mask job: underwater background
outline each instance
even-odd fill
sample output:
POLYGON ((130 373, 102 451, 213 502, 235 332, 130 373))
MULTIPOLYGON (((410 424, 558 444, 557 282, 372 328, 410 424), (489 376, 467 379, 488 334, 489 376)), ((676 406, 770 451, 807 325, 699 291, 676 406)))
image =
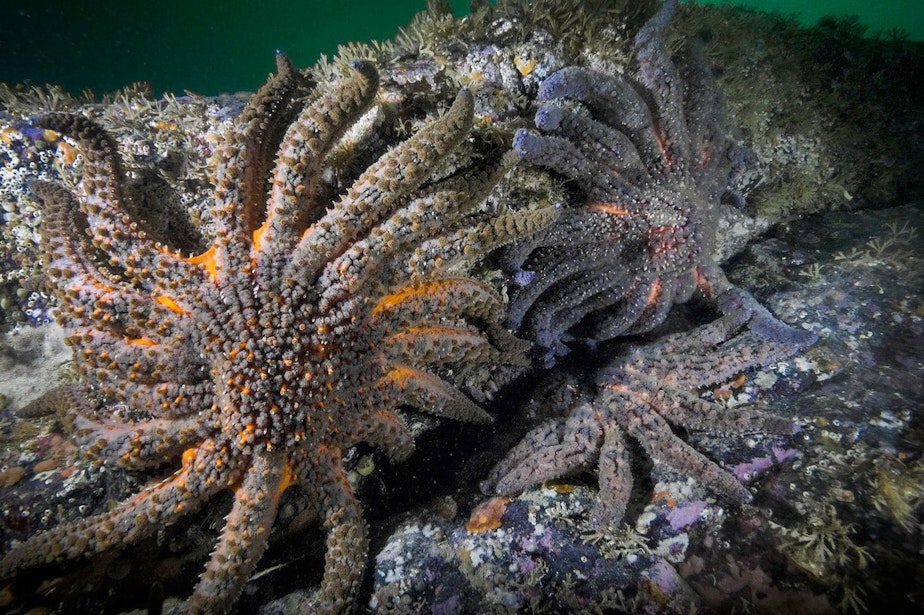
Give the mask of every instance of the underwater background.
MULTIPOLYGON (((716 122, 754 153, 731 149, 735 180, 720 204, 726 217, 682 216, 714 233, 724 277, 762 309, 821 338, 809 349, 782 361, 745 371, 758 332, 749 326, 716 349, 709 321, 719 306, 703 302, 677 306, 653 333, 575 347, 555 368, 533 372, 483 404, 495 423, 462 426, 414 419, 415 454, 398 466, 363 444, 344 456, 349 482, 363 508, 344 528, 369 523, 369 557, 352 557, 348 574, 334 576, 335 597, 384 614, 491 612, 504 603, 523 612, 617 612, 664 611, 802 613, 920 612, 924 599, 924 204, 924 0, 878 3, 872 15, 844 18, 865 8, 858 2, 809 1, 800 23, 689 2, 655 42, 703 39, 717 87, 699 81, 688 118, 676 99, 659 101, 639 77, 665 56, 625 37, 662 0, 495 0, 499 5, 555 7, 535 21, 528 10, 487 13, 446 30, 446 13, 435 10, 389 55, 355 44, 341 58, 379 58, 378 117, 323 152, 326 197, 341 195, 362 174, 390 176, 375 158, 438 121, 462 83, 472 83, 474 128, 438 176, 454 181, 508 148, 517 129, 517 147, 536 161, 519 165, 484 211, 541 212, 553 205, 582 207, 585 196, 575 181, 558 181, 541 144, 547 114, 534 118, 544 83, 575 88, 574 75, 641 87, 650 111, 685 132, 712 139, 716 122), (590 471, 506 498, 491 472, 535 426, 584 419, 570 401, 575 390, 603 398, 608 414, 623 408, 596 376, 626 378, 641 395, 691 396, 666 430, 641 429, 629 444, 627 469, 636 476, 621 527, 601 527, 595 513, 620 490, 600 475, 597 440, 585 439, 581 453, 596 455, 590 471), (783 428, 734 438, 686 426, 707 420, 704 409, 758 407, 783 428), (722 494, 707 487, 701 471, 673 468, 645 450, 663 434, 676 451, 705 455, 729 480, 722 494), (597 76, 557 70, 589 55, 608 69, 597 76), (653 363, 694 383, 689 393, 648 374, 653 363), (718 361, 738 373, 726 382, 697 387, 718 361), (349 586, 364 571, 363 587, 349 586)), ((0 0, 0 80, 109 92, 139 79, 150 80, 155 94, 187 90, 207 95, 154 98, 131 86, 101 105, 52 88, 0 88, 0 546, 113 509, 131 515, 133 498, 148 479, 161 480, 169 466, 137 472, 117 458, 100 464, 84 455, 94 443, 46 414, 57 384, 73 382, 78 371, 61 327, 45 326, 55 305, 78 317, 83 307, 51 282, 64 238, 78 239, 81 262, 114 262, 70 227, 87 223, 87 194, 117 213, 131 203, 130 222, 148 225, 175 249, 201 254, 210 239, 184 234, 207 228, 225 200, 215 178, 244 157, 287 175, 293 166, 264 137, 290 121, 260 123, 258 138, 237 140, 248 97, 272 121, 289 109, 250 95, 273 68, 273 51, 281 48, 331 91, 343 90, 347 66, 315 61, 345 42, 391 39, 428 0, 408 2, 179 2, 156 0, 139 3, 0 0), (73 145, 36 114, 62 108, 100 122, 101 142, 73 145), (85 170, 88 151, 105 158, 111 140, 130 173, 103 172, 118 189, 112 192, 85 170), (50 182, 62 182, 56 203, 44 203, 50 182), (63 304, 48 299, 53 284, 63 304)), ((191 592, 219 532, 245 536, 224 519, 235 496, 224 492, 197 513, 163 524, 139 544, 61 567, 37 567, 6 581, 14 557, 0 556, 0 613, 112 613, 140 607, 162 613, 191 592)), ((247 558, 253 574, 232 613, 300 612, 327 570, 347 569, 339 560, 328 564, 321 534, 299 511, 311 511, 317 489, 285 490, 264 559, 247 558)), ((510 275, 477 269, 511 295, 546 273, 526 262, 510 275)), ((688 192, 630 165, 649 204, 688 192)), ((117 426, 142 421, 134 399, 110 406, 117 426)), ((705 58, 678 55, 682 81, 707 74, 705 58)), ((724 162, 693 182, 704 190, 725 177, 724 162)), ((577 283, 551 295, 549 303, 581 298, 577 283)), ((657 145, 666 164, 697 162, 657 145)), ((594 210, 623 215, 607 193, 594 210)), ((759 7, 792 15, 802 6, 764 3, 759 7)), ((67 422, 85 406, 77 400, 61 414, 67 422)), ((666 419, 652 406, 640 410, 647 421, 666 419)), ((343 390, 364 391, 345 370, 343 390)), ((619 271, 642 278, 631 261, 613 268, 619 271)), ((622 132, 604 122, 604 138, 618 139, 622 132)), ((572 130, 566 139, 578 147, 588 140, 572 130)), ((120 337, 130 348, 152 339, 120 337)), ((461 16, 469 0, 451 3, 461 16)), ((649 237, 669 237, 655 224, 649 237)))
MULTIPOLYGON (((0 68, 0 82, 57 83, 76 93, 88 88, 98 93, 112 91, 138 80, 150 81, 156 94, 189 90, 203 95, 254 90, 272 69, 275 49, 286 50, 298 67, 313 64, 320 54, 334 54, 339 43, 389 39, 427 5, 425 0, 351 0, 342 2, 269 0, 265 2, 230 0, 189 2, 178 0, 124 3, 102 0, 63 2, 48 0, 1 0, 0 5, 0 38, 4 46, 0 68)), ((869 35, 884 33, 924 41, 924 3, 920 0, 885 0, 873 3, 862 0, 741 0, 732 4, 795 15, 803 25, 813 25, 821 16, 854 14, 869 35)), ((468 12, 469 0, 454 0, 450 3, 457 16, 468 12)), ((703 4, 728 3, 712 0, 703 4)))

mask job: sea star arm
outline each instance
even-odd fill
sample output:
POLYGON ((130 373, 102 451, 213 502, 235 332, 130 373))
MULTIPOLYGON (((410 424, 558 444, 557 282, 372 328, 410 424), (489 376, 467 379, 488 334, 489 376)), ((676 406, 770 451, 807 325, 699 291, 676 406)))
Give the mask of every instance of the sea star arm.
POLYGON ((525 211, 499 215, 469 215, 484 200, 517 160, 516 154, 509 152, 497 162, 463 175, 453 177, 425 186, 391 214, 345 252, 326 266, 317 284, 324 289, 321 302, 322 309, 342 298, 352 296, 375 276, 389 286, 406 283, 409 279, 429 277, 436 269, 449 269, 461 259, 472 262, 498 245, 526 235, 551 222, 554 216, 548 209, 541 213, 525 211), (413 256, 405 261, 404 254, 413 250, 413 256), (439 246, 434 251, 428 251, 429 246, 439 246))
POLYGON ((484 284, 470 278, 460 277, 437 277, 415 281, 394 287, 378 301, 372 311, 372 316, 378 329, 387 333, 399 330, 409 325, 437 321, 462 314, 488 321, 498 321, 503 313, 503 306, 491 288, 484 284))
POLYGON ((567 67, 550 76, 540 87, 538 99, 544 101, 560 98, 568 98, 586 103, 593 108, 599 110, 600 117, 605 124, 615 127, 627 136, 634 145, 641 160, 650 168, 660 164, 662 157, 662 146, 653 130, 654 120, 650 107, 635 88, 627 80, 599 73, 578 67, 567 67))
POLYGON ((277 71, 252 97, 229 133, 216 149, 211 163, 214 168, 216 236, 215 258, 223 271, 232 271, 247 265, 251 257, 252 234, 260 225, 265 214, 266 198, 266 186, 278 147, 288 127, 302 107, 309 85, 304 75, 295 68, 286 54, 279 52, 275 55, 277 71))
POLYGON ((383 269, 387 269, 398 256, 407 251, 408 247, 439 233, 447 228, 447 212, 453 211, 458 203, 465 200, 462 194, 444 191, 415 198, 405 206, 401 207, 374 229, 372 233, 356 242, 340 256, 327 265, 319 278, 318 285, 323 291, 321 304, 322 310, 342 299, 354 295, 363 288, 369 278, 383 269))
POLYGON ((537 332, 545 330, 539 323, 565 305, 580 304, 579 300, 572 302, 570 298, 575 295, 586 297, 579 292, 572 293, 571 289, 583 279, 589 275, 591 286, 589 290, 593 293, 598 293, 612 285, 599 281, 610 272, 614 285, 625 280, 629 275, 620 268, 613 266, 618 258, 621 248, 602 241, 598 241, 576 247, 587 257, 578 259, 572 254, 566 254, 559 250, 550 251, 536 255, 531 264, 531 268, 542 273, 537 279, 523 287, 516 288, 508 314, 510 325, 517 328, 524 325, 537 332), (549 299, 536 307, 538 314, 527 323, 525 319, 527 312, 536 302, 538 298, 548 292, 549 299))
POLYGON ((138 422, 121 422, 93 418, 71 410, 70 418, 66 422, 69 429, 83 446, 87 455, 103 459, 116 459, 127 468, 140 469, 160 466, 177 457, 201 436, 203 419, 199 417, 180 419, 154 419, 138 422))
POLYGON ((45 257, 47 276, 72 299, 61 306, 70 318, 89 327, 100 326, 128 337, 140 337, 154 333, 161 335, 172 332, 178 315, 161 303, 150 301, 146 294, 120 278, 118 271, 107 269, 105 254, 92 244, 87 234, 88 227, 86 215, 81 212, 78 200, 68 189, 56 183, 36 181, 30 186, 43 204, 42 246, 45 257))
POLYGON ((723 435, 734 434, 738 435, 751 433, 780 434, 791 434, 796 430, 793 422, 788 418, 756 410, 747 406, 726 407, 703 399, 697 395, 688 391, 670 388, 662 389, 660 398, 652 382, 640 383, 636 380, 635 389, 645 388, 648 393, 646 400, 652 408, 672 424, 691 429, 723 435))
MULTIPOLYGON (((680 52, 686 55, 685 61, 679 64, 680 77, 686 85, 684 89, 683 112, 694 157, 699 157, 702 166, 693 172, 703 175, 709 175, 725 163, 722 157, 739 158, 746 153, 746 149, 726 140, 724 134, 725 105, 701 46, 696 44, 687 44, 680 52)), ((719 186, 722 190, 728 186, 719 186)), ((733 176, 736 169, 732 169, 733 176)))
MULTIPOLYGON (((541 106, 535 116, 535 125, 546 134, 563 138, 580 152, 588 167, 592 167, 600 171, 605 175, 613 175, 628 203, 640 194, 634 187, 645 167, 636 147, 629 137, 585 113, 581 113, 557 103, 550 102, 541 106)), ((592 186, 596 178, 587 178, 586 186, 592 186)))
POLYGON ((603 427, 604 436, 599 455, 598 468, 598 478, 600 493, 599 501, 592 512, 592 516, 596 522, 602 525, 623 520, 631 493, 633 482, 631 470, 631 462, 628 456, 626 439, 623 429, 613 422, 607 422, 603 427))
POLYGON ((409 259, 407 269, 412 272, 412 277, 426 277, 437 269, 449 268, 463 260, 475 260, 488 252, 514 240, 525 237, 553 223, 559 214, 552 207, 537 210, 524 210, 492 217, 488 220, 454 232, 442 238, 422 242, 409 259))
POLYGON ((662 156, 667 166, 672 166, 677 161, 686 161, 694 159, 692 143, 687 121, 683 113, 684 84, 675 63, 671 60, 665 40, 667 29, 677 4, 676 0, 666 0, 657 14, 646 22, 636 36, 635 48, 639 66, 638 75, 639 80, 653 96, 657 112, 656 119, 656 133, 662 148, 662 156))
MULTIPOLYGON (((590 315, 598 312, 616 327, 626 327, 638 318, 633 309, 642 310, 644 304, 636 305, 631 300, 635 284, 625 271, 597 261, 594 266, 577 271, 575 275, 564 278, 554 284, 554 288, 548 288, 548 298, 531 310, 527 321, 518 323, 511 321, 510 325, 522 329, 530 339, 534 339, 540 346, 550 348, 568 337, 568 331, 590 315)), ((516 292, 514 302, 517 307, 517 313, 522 319, 523 309, 529 307, 536 295, 531 298, 516 292)))
POLYGON ((432 373, 407 365, 394 365, 379 382, 379 387, 386 387, 393 391, 395 397, 427 413, 466 422, 474 422, 487 423, 493 421, 492 417, 457 389, 432 373))
POLYGON ((305 469, 300 475, 300 484, 310 493, 314 493, 319 504, 318 509, 327 533, 324 576, 320 586, 312 597, 311 603, 317 613, 332 614, 347 612, 358 590, 362 579, 368 547, 368 529, 362 517, 362 510, 351 489, 341 462, 339 450, 327 448, 308 456, 305 469))
POLYGON ((157 383, 119 382, 117 386, 120 399, 131 399, 133 408, 163 419, 184 419, 211 408, 214 401, 214 392, 212 383, 207 380, 191 382, 161 382, 157 383))
MULTIPOLYGON (((379 82, 378 73, 370 63, 357 63, 336 87, 331 88, 306 107, 288 129, 279 148, 267 203, 266 226, 259 241, 258 258, 260 263, 268 264, 288 253, 304 231, 306 226, 324 215, 324 201, 317 198, 319 193, 322 167, 326 154, 336 142, 373 103, 379 82)), ((270 266, 270 270, 275 271, 275 264, 270 266)))
POLYGON ((81 353, 81 369, 86 373, 94 373, 96 382, 106 382, 114 371, 124 374, 127 380, 147 384, 166 382, 194 382, 202 380, 203 375, 196 369, 202 365, 187 351, 182 344, 169 339, 160 344, 149 338, 128 339, 98 330, 86 329, 74 335, 84 347, 81 353), (168 353, 172 361, 164 361, 164 353, 168 353))
POLYGON ((491 289, 485 285, 469 278, 436 278, 412 282, 399 286, 380 299, 372 312, 372 319, 382 336, 404 334, 413 330, 423 331, 435 324, 456 323, 459 317, 471 322, 490 345, 476 344, 481 348, 478 357, 472 355, 472 360, 493 360, 499 363, 524 364, 525 343, 513 336, 503 326, 503 306, 491 289))
POLYGON ((410 327, 391 336, 385 342, 388 354, 394 357, 412 358, 416 364, 435 366, 450 363, 466 363, 500 361, 499 353, 490 343, 481 330, 466 326, 430 325, 410 327))
POLYGON ((527 446, 512 453, 514 464, 505 462, 497 477, 495 487, 496 492, 503 495, 509 495, 545 481, 573 474, 591 467, 597 460, 603 436, 594 406, 584 403, 577 406, 569 415, 563 426, 559 429, 555 423, 548 423, 540 426, 524 438, 527 446))
POLYGON ((113 546, 133 543, 153 533, 191 511, 197 509, 206 498, 227 487, 233 476, 232 466, 221 449, 216 449, 214 441, 207 441, 194 449, 190 449, 183 457, 183 467, 171 476, 141 491, 124 502, 114 510, 87 518, 77 520, 37 534, 16 545, 0 559, 0 577, 7 577, 12 573, 25 567, 63 561, 100 552, 113 546))
POLYGON ((481 166, 463 175, 450 177, 433 184, 432 189, 452 191, 463 194, 465 202, 460 207, 460 211, 467 214, 474 207, 484 201, 503 178, 519 161, 519 157, 512 149, 495 161, 481 166))
POLYGON ((235 498, 218 542, 186 607, 186 615, 194 615, 224 612, 241 593, 248 578, 256 567, 267 545, 268 538, 277 513, 279 497, 288 485, 290 479, 282 451, 257 450, 253 456, 250 467, 246 470, 240 485, 235 488, 235 498))
POLYGON ((95 122, 81 115, 65 113, 51 113, 36 118, 34 125, 62 133, 77 140, 85 157, 83 182, 86 195, 78 204, 85 215, 96 248, 111 256, 110 261, 131 284, 140 289, 164 292, 169 288, 169 276, 178 269, 191 280, 201 279, 201 271, 166 251, 159 249, 155 242, 134 226, 124 204, 123 186, 125 182, 125 173, 115 140, 95 122))
POLYGON ((467 135, 471 125, 474 101, 471 92, 463 90, 447 113, 383 156, 359 177, 344 197, 322 218, 305 232, 292 254, 292 259, 286 271, 286 277, 295 280, 313 279, 326 263, 342 254, 360 237, 365 235, 384 218, 388 216, 404 197, 416 191, 430 175, 435 165, 441 160, 467 135))
POLYGON ((415 446, 413 435, 400 417, 390 410, 380 410, 368 416, 368 420, 361 430, 357 439, 373 444, 385 452, 393 463, 398 463, 408 458, 413 453, 415 446))
POLYGON ((750 492, 730 474, 675 435, 666 420, 656 413, 648 410, 648 405, 638 391, 621 385, 614 385, 606 388, 610 398, 599 403, 609 405, 617 417, 618 422, 640 442, 653 459, 659 460, 684 473, 695 478, 707 486, 718 492, 742 501, 751 501, 750 492))
POLYGON ((520 467, 532 457, 537 449, 544 449, 548 447, 555 446, 561 441, 563 426, 563 420, 550 420, 542 423, 530 430, 517 445, 508 451, 504 459, 494 467, 482 485, 482 489, 487 493, 495 493, 500 494, 517 492, 515 486, 523 485, 523 489, 536 484, 520 472, 520 467), (508 487, 503 490, 497 488, 498 483, 505 479, 504 484, 508 487))
POLYGON ((731 287, 716 298, 717 305, 722 312, 726 314, 740 313, 740 318, 746 318, 748 328, 765 340, 790 348, 790 354, 797 351, 813 345, 818 339, 817 335, 809 331, 793 327, 781 321, 775 317, 749 293, 735 287, 731 287))
POLYGON ((658 278, 639 278, 625 291, 623 295, 611 310, 599 310, 589 313, 586 324, 587 336, 595 340, 605 340, 615 338, 627 333, 634 324, 642 321, 642 316, 649 305, 652 297, 656 296, 660 282, 658 278))
POLYGON ((585 134, 571 135, 567 138, 553 135, 543 135, 531 130, 521 129, 514 135, 513 146, 524 161, 543 166, 559 173, 576 182, 596 198, 603 198, 607 202, 622 202, 631 203, 634 197, 638 196, 636 189, 621 179, 619 175, 610 172, 608 167, 596 163, 586 155, 572 140, 579 138, 588 138, 585 134))

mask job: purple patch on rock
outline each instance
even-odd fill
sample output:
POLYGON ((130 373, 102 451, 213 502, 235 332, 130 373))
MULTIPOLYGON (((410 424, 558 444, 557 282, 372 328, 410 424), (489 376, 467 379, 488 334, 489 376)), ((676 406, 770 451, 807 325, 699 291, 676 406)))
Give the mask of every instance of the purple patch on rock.
POLYGON ((673 530, 679 530, 692 524, 698 520, 700 515, 707 505, 704 501, 698 501, 690 504, 675 507, 667 514, 667 518, 673 530))
POLYGON ((739 481, 745 481, 749 480, 758 474, 770 468, 773 464, 773 460, 768 456, 764 456, 753 459, 749 462, 741 463, 736 465, 732 468, 732 472, 739 481))
POLYGON ((42 129, 31 124, 22 124, 17 127, 22 135, 32 140, 37 140, 43 138, 44 132, 42 129))
POLYGON ((791 458, 797 454, 797 449, 788 448, 784 448, 777 446, 773 446, 771 450, 775 459, 777 463, 781 463, 791 458))
POLYGON ((678 587, 678 575, 676 571, 670 564, 663 560, 659 560, 650 568, 644 574, 663 591, 670 596, 678 587))
POLYGON ((460 612, 459 596, 453 596, 443 601, 435 604, 434 604, 431 611, 433 615, 455 615, 460 612))

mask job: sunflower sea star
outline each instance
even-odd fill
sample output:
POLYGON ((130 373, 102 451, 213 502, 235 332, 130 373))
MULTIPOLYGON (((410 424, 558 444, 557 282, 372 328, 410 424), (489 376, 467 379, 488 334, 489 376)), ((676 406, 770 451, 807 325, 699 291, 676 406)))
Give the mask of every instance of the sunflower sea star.
POLYGON ((630 346, 624 355, 596 373, 594 386, 583 386, 577 374, 557 386, 567 393, 550 399, 567 408, 566 418, 548 421, 532 429, 492 472, 485 485, 500 494, 513 494, 539 483, 598 467, 600 500, 593 517, 603 525, 622 520, 633 484, 627 452, 626 433, 638 440, 649 455, 693 477, 722 494, 743 501, 751 500, 750 492, 731 475, 673 433, 671 425, 723 434, 764 433, 789 434, 795 427, 787 419, 742 406, 728 407, 701 398, 690 391, 723 382, 741 371, 780 360, 793 352, 789 344, 761 340, 751 331, 735 335, 742 323, 728 316, 685 332, 671 335, 645 346, 630 346))
POLYGON ((44 204, 43 236, 48 275, 60 301, 59 319, 69 334, 83 381, 62 392, 70 402, 68 418, 86 449, 103 460, 143 470, 179 460, 179 469, 104 513, 63 524, 16 544, 0 561, 0 576, 7 577, 26 567, 76 558, 137 541, 193 511, 225 488, 234 491, 233 505, 209 562, 185 608, 187 613, 225 612, 236 599, 265 549, 282 491, 294 485, 304 490, 327 533, 326 572, 313 600, 318 612, 341 612, 351 607, 364 571, 368 540, 360 506, 347 483, 342 454, 361 441, 378 446, 394 460, 405 459, 414 449, 414 438, 394 409, 402 404, 461 421, 487 421, 491 418, 442 376, 441 367, 525 362, 524 345, 503 328, 504 306, 490 287, 446 268, 553 222, 553 211, 489 215, 475 210, 517 159, 511 153, 489 168, 428 183, 435 166, 466 138, 472 125, 473 96, 463 89, 448 112, 375 161, 334 203, 320 196, 325 155, 375 100, 379 77, 370 64, 359 63, 330 90, 312 98, 303 74, 280 53, 277 73, 254 95, 213 159, 215 239, 206 253, 186 259, 148 237, 124 208, 125 173, 114 139, 84 116, 56 113, 36 118, 35 125, 75 138, 85 158, 81 196, 50 182, 32 186, 44 204), (112 411, 117 402, 131 409, 125 416, 112 411))
MULTIPOLYGON (((509 250, 508 259, 517 280, 525 282, 512 296, 509 323, 549 351, 548 361, 568 350, 565 342, 576 339, 598 342, 626 335, 645 333, 662 323, 673 304, 686 302, 697 289, 713 300, 732 287, 713 259, 720 209, 730 200, 739 205, 743 199, 729 187, 747 163, 749 152, 731 141, 725 133, 723 106, 703 59, 692 49, 685 51, 680 71, 667 53, 663 38, 676 2, 669 2, 636 35, 637 79, 614 77, 579 67, 565 68, 547 78, 540 88, 535 124, 542 132, 519 130, 513 144, 525 160, 550 169, 577 183, 588 196, 584 204, 563 209, 559 224, 509 250)), ((754 310, 752 326, 805 343, 807 334, 784 327, 752 301, 745 308, 754 310)))
POLYGON ((687 51, 680 69, 667 53, 664 37, 676 2, 667 0, 636 36, 637 78, 618 78, 575 67, 562 69, 542 82, 535 122, 539 131, 520 130, 513 143, 525 160, 550 169, 577 183, 588 196, 584 205, 564 209, 558 224, 508 249, 513 278, 524 283, 512 295, 508 322, 545 351, 541 358, 548 364, 568 351, 567 341, 599 342, 649 332, 662 323, 673 305, 687 301, 698 289, 723 315, 713 322, 644 346, 636 346, 596 373, 594 387, 571 400, 567 417, 538 426, 495 468, 486 486, 497 494, 509 495, 540 482, 599 465, 602 521, 617 521, 622 518, 632 481, 625 458, 625 431, 638 439, 649 454, 738 499, 749 499, 749 493, 729 474, 674 435, 668 424, 735 434, 749 431, 790 432, 793 427, 783 420, 746 409, 728 410, 702 400, 689 390, 726 380, 739 371, 780 360, 815 342, 814 334, 782 324, 749 294, 732 286, 712 257, 723 199, 741 202, 729 189, 733 176, 746 159, 746 152, 729 140, 724 131, 722 105, 703 60, 693 51, 687 51))

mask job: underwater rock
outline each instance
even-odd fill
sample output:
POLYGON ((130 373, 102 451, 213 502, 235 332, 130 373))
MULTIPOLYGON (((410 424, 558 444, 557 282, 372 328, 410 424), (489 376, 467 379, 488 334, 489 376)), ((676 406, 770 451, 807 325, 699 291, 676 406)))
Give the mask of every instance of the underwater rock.
MULTIPOLYGON (((705 394, 729 406, 757 402, 763 411, 794 420, 802 429, 793 436, 752 436, 743 447, 699 432, 688 434, 693 443, 749 487, 753 503, 728 508, 709 491, 660 463, 653 464, 651 483, 633 490, 626 524, 601 528, 594 521, 593 474, 529 490, 508 502, 496 526, 474 533, 467 530, 468 515, 484 498, 477 498, 453 522, 437 521, 426 507, 403 519, 376 557, 375 587, 370 604, 375 612, 407 613, 433 609, 453 613, 487 612, 500 606, 572 613, 583 607, 634 611, 647 605, 661 612, 686 612, 692 600, 702 612, 725 612, 748 604, 760 612, 831 613, 865 609, 864 605, 885 603, 904 611, 921 598, 914 580, 923 570, 917 554, 924 544, 921 522, 924 509, 921 410, 924 404, 924 207, 915 204, 875 211, 820 214, 789 225, 748 248, 730 267, 728 276, 784 318, 797 315, 822 341, 804 354, 743 375, 740 379, 705 394), (651 580, 666 562, 676 570, 682 591, 655 590, 651 580), (769 251, 779 266, 771 273, 761 264, 769 251)), ((505 431, 538 420, 528 405, 498 426, 505 431)), ((504 454, 511 438, 498 434, 491 455, 504 454)), ((470 490, 459 489, 456 498, 473 498, 470 490)), ((547 401, 548 390, 535 394, 547 401)))

